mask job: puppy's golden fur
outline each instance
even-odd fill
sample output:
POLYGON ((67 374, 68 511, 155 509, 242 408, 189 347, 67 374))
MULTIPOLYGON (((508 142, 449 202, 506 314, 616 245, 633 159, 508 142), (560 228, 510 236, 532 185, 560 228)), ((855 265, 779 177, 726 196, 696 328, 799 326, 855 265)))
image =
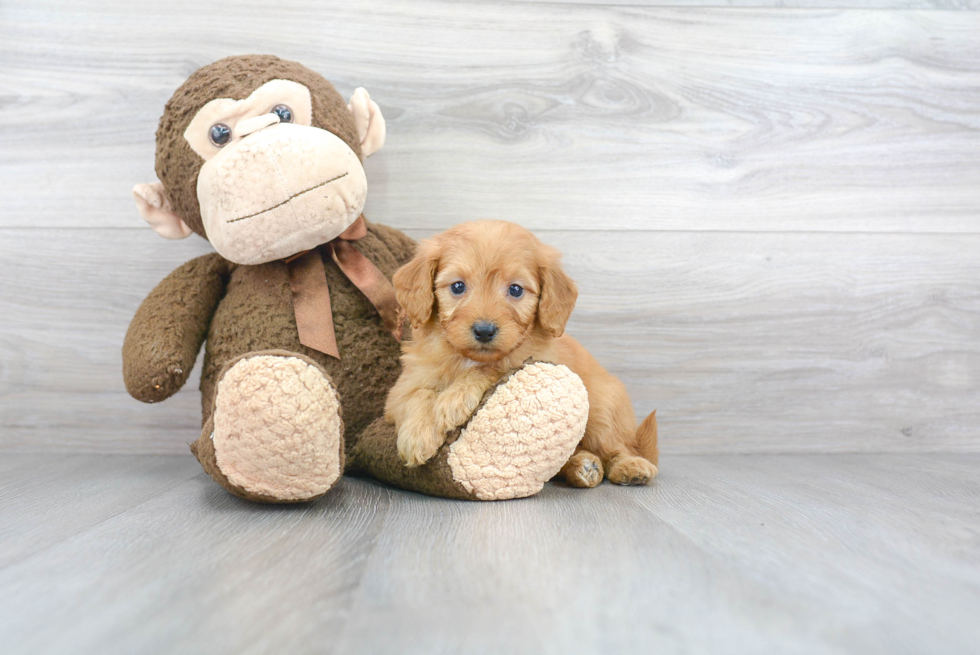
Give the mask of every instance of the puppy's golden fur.
POLYGON ((403 372, 388 396, 385 417, 396 425, 398 452, 409 467, 426 463, 444 442, 447 433, 468 419, 485 393, 505 373, 530 358, 565 365, 581 377, 589 394, 590 410, 584 439, 562 472, 570 485, 592 488, 605 477, 618 484, 644 484, 656 475, 658 454, 655 412, 637 428, 633 408, 624 385, 606 370, 576 341, 562 332, 577 299, 577 287, 560 267, 560 254, 520 226, 502 221, 477 221, 456 226, 421 245, 415 258, 396 272, 393 280, 397 296, 413 325, 413 339, 403 344, 403 372))

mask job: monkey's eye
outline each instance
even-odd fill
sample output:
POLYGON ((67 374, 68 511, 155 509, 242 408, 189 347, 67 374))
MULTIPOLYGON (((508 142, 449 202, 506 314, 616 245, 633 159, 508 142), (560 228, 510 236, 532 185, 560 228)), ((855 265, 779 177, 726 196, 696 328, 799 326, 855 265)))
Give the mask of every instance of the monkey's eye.
POLYGON ((460 281, 455 281, 450 286, 451 293, 457 296, 462 295, 466 290, 466 286, 464 282, 460 281))
POLYGON ((290 123, 293 119, 293 115, 291 110, 286 104, 281 104, 274 107, 270 112, 277 115, 282 123, 290 123))
POLYGON ((524 293, 524 288, 516 284, 511 284, 508 290, 509 295, 515 298, 520 298, 524 293))
POLYGON ((209 131, 209 138, 212 143, 219 148, 229 143, 232 137, 232 132, 230 127, 221 123, 219 123, 212 126, 209 131))

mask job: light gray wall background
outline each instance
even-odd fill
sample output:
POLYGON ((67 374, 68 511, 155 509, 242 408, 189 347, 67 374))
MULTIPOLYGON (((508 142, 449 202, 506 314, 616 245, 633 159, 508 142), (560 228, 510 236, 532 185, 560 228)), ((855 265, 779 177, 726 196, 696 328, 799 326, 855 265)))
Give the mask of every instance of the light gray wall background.
POLYGON ((210 250, 201 238, 168 243, 142 224, 129 193, 135 183, 152 181, 155 125, 170 94, 194 69, 229 54, 270 53, 301 61, 333 81, 344 95, 366 86, 389 120, 387 147, 367 161, 370 218, 423 238, 460 221, 489 216, 519 221, 562 250, 582 293, 569 330, 628 385, 638 414, 659 408, 663 453, 834 452, 980 452, 980 17, 976 0, 738 1, 719 7, 696 0, 663 3, 364 1, 222 2, 89 0, 21 2, 0 1, 0 451, 183 453, 199 431, 197 376, 167 403, 147 407, 127 397, 120 375, 120 347, 129 320, 146 293, 179 263, 210 250))

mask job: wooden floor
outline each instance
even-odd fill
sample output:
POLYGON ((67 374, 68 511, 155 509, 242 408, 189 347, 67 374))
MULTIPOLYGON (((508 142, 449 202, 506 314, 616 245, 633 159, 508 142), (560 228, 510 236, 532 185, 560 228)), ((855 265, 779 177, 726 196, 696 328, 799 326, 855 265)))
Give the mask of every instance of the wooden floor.
POLYGON ((309 506, 279 508, 250 504, 230 496, 203 474, 191 456, 11 455, 0 461, 0 647, 2 653, 552 653, 971 653, 980 645, 980 481, 980 455, 861 455, 681 456, 666 458, 658 483, 646 488, 601 487, 588 492, 551 484, 534 499, 485 504, 442 500, 391 490, 369 480, 348 478, 328 496, 309 506))

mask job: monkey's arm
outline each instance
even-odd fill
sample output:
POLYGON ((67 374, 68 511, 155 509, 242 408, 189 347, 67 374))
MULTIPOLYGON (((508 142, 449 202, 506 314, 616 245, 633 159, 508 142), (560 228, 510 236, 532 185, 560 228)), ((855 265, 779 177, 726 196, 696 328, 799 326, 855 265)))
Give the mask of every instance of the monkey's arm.
POLYGON ((123 346, 123 374, 127 391, 138 400, 149 403, 160 402, 177 392, 187 380, 206 335, 211 319, 224 292, 233 265, 216 254, 209 254, 190 260, 169 274, 143 301, 130 324, 123 346))

